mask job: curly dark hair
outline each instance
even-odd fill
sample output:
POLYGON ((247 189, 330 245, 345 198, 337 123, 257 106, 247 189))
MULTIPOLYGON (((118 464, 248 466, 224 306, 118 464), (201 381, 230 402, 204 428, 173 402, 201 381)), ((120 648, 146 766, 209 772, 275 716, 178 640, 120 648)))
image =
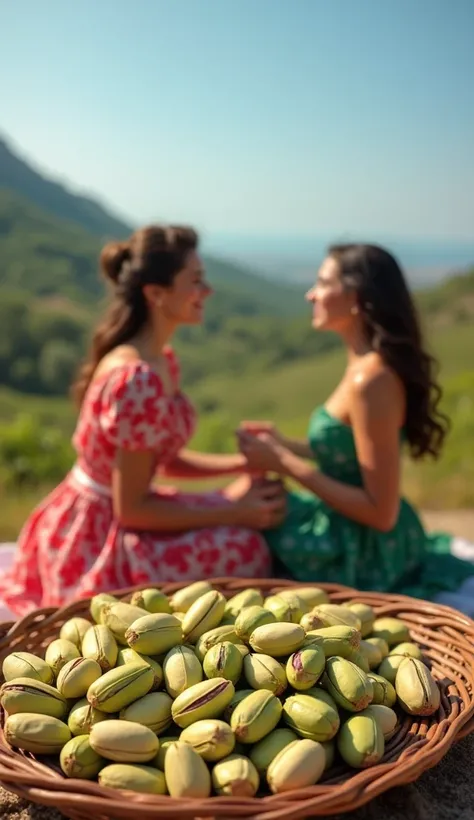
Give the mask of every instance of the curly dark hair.
POLYGON ((412 457, 419 460, 427 455, 436 458, 440 455, 445 437, 449 429, 449 419, 438 409, 442 391, 437 380, 438 363, 425 349, 418 313, 400 266, 394 257, 383 248, 368 244, 337 244, 329 248, 329 256, 337 261, 344 285, 355 290, 359 309, 364 322, 366 337, 371 347, 397 375, 403 384, 406 392, 406 409, 405 430, 412 457))

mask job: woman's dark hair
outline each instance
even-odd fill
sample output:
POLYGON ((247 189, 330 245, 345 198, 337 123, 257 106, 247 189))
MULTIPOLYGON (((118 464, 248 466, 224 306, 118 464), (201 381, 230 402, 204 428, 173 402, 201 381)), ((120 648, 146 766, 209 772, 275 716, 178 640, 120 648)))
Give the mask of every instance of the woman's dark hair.
POLYGON ((405 430, 412 457, 418 460, 427 454, 435 458, 439 456, 450 422, 438 409, 442 391, 436 379, 437 361, 425 351, 418 313, 400 267, 392 255, 381 247, 365 244, 343 244, 330 246, 329 255, 338 263, 342 279, 345 285, 355 290, 359 309, 364 322, 367 339, 373 350, 378 352, 384 361, 397 375, 403 383, 406 393, 406 409, 405 430))
POLYGON ((198 247, 198 235, 192 228, 178 226, 150 226, 137 230, 127 241, 107 243, 100 254, 100 267, 103 274, 112 284, 114 296, 108 311, 94 333, 89 354, 72 389, 73 396, 80 406, 94 373, 101 359, 114 348, 132 339, 144 326, 148 318, 148 307, 143 291, 144 285, 153 284, 168 287, 172 285, 175 275, 185 266, 187 255, 198 247))

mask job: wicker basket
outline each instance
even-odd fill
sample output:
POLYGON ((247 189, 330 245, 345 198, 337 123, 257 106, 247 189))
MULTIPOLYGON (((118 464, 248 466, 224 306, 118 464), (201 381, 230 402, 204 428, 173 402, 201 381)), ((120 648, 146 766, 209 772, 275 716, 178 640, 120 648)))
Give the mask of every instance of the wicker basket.
MULTIPOLYGON (((87 781, 65 779, 52 761, 38 761, 31 755, 14 750, 7 744, 0 728, 0 785, 27 800, 55 807, 74 820, 107 820, 114 818, 144 820, 160 818, 207 818, 251 818, 255 820, 287 820, 335 814, 353 810, 390 788, 414 781, 426 770, 436 765, 454 743, 474 729, 474 622, 450 608, 400 596, 372 593, 362 593, 346 587, 321 584, 334 603, 355 600, 372 605, 379 615, 399 616, 408 626, 413 639, 422 645, 426 658, 439 682, 442 692, 441 705, 436 715, 428 718, 405 718, 396 734, 387 744, 383 761, 374 767, 357 772, 344 767, 331 771, 327 779, 310 788, 262 798, 233 798, 213 797, 199 801, 130 793, 118 793, 87 781)), ((58 633, 62 624, 70 617, 87 613, 88 601, 80 601, 60 610, 42 609, 13 624, 0 625, 0 661, 13 650, 26 650, 39 654, 58 633)), ((298 587, 294 582, 270 579, 250 583, 248 579, 219 578, 212 581, 228 598, 251 583, 269 594, 283 588, 298 587)), ((183 584, 169 584, 162 587, 168 594, 180 588, 183 584)), ((132 590, 124 590, 116 595, 127 599, 132 590)))

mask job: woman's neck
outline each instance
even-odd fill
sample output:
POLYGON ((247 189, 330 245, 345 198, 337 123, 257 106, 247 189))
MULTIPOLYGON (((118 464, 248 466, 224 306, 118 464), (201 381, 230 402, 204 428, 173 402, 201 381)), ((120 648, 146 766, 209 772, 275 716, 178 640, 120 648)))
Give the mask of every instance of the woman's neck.
POLYGON ((139 351, 143 358, 149 359, 153 359, 161 357, 165 348, 170 342, 176 328, 174 324, 168 323, 164 320, 156 323, 151 322, 145 326, 141 332, 136 337, 133 343, 139 351))

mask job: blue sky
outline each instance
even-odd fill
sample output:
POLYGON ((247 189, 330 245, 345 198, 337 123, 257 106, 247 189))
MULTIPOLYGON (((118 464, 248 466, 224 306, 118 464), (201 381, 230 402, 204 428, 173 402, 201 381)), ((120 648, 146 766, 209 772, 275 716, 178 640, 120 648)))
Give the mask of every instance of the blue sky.
POLYGON ((212 233, 294 236, 351 232, 445 239, 474 239, 474 0, 134 0, 81 0, 80 4, 58 0, 17 0, 3 5, 0 74, 2 80, 0 128, 39 166, 99 196, 136 222, 158 219, 190 221, 212 233))

